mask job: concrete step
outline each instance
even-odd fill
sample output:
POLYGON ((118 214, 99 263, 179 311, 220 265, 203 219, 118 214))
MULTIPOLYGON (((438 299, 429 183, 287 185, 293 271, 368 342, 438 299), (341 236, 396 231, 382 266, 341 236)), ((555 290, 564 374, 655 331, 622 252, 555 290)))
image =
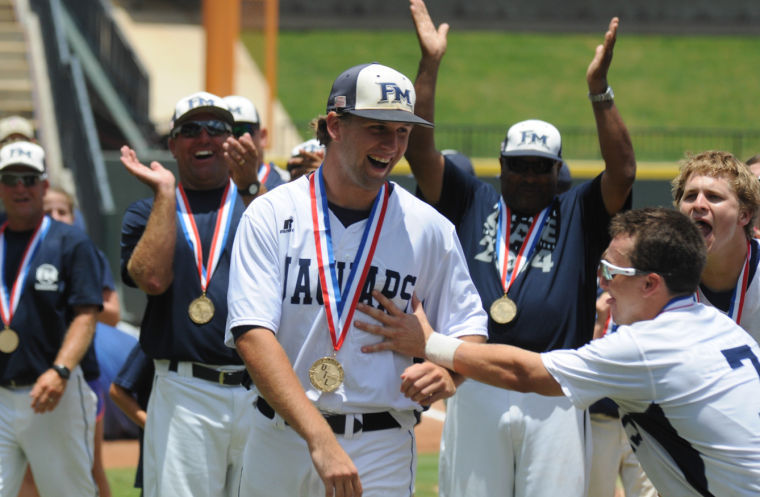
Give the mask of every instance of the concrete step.
POLYGON ((17 20, 15 10, 11 7, 4 6, 0 5, 0 22, 14 22, 17 20))
POLYGON ((0 92, 29 92, 32 90, 32 86, 30 78, 9 78, 3 74, 0 78, 0 92))
POLYGON ((0 40, 5 41, 25 41, 24 32, 22 28, 19 23, 15 22, 0 22, 0 40))
POLYGON ((10 78, 30 78, 31 71, 29 61, 25 56, 24 58, 4 59, 0 73, 5 77, 10 78))
POLYGON ((24 98, 7 98, 0 94, 0 110, 6 115, 10 115, 15 114, 29 117, 33 116, 34 106, 31 96, 24 98))

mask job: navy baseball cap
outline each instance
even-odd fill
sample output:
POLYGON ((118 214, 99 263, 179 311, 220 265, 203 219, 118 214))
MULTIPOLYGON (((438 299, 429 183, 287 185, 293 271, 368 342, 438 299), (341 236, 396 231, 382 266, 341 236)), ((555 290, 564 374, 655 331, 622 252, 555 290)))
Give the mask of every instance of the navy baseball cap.
POLYGON ((556 127, 549 123, 541 120, 532 119, 519 122, 510 127, 506 137, 501 146, 501 157, 522 156, 542 157, 562 161, 562 146, 560 133, 556 127))
POLYGON ((392 68, 376 63, 370 63, 352 67, 342 73, 334 82, 328 99, 326 112, 346 113, 373 120, 416 124, 428 127, 434 127, 431 123, 415 115, 414 110, 416 95, 413 84, 407 77, 392 68))

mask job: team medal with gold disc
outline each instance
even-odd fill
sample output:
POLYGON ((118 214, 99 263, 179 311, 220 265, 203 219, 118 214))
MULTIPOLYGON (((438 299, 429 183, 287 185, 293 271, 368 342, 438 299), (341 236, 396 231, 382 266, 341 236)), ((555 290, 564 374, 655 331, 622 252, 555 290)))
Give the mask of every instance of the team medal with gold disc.
POLYGON ((506 294, 493 302, 490 307, 489 312, 492 319, 499 324, 506 324, 512 321, 516 315, 517 311, 516 305, 506 294))
MULTIPOLYGON (((19 334, 9 327, 16 309, 17 309, 24 286, 24 282, 31 266, 31 262, 47 232, 52 222, 48 216, 43 217, 31 237, 24 251, 20 265, 10 293, 6 287, 4 280, 0 286, 0 314, 4 327, 0 332, 0 352, 7 354, 14 352, 20 344, 19 334)), ((0 275, 5 274, 5 254, 6 248, 5 231, 9 223, 5 222, 0 228, 0 275)))
POLYGON ((517 308, 516 303, 506 295, 518 276, 524 269, 532 257, 550 213, 553 204, 549 205, 533 218, 528 231, 515 258, 513 268, 509 269, 509 244, 511 232, 511 211, 500 197, 498 215, 496 264, 504 294, 493 302, 489 309, 490 316, 497 324, 508 324, 517 316, 517 308))
POLYGON ((215 310, 213 302, 204 294, 194 300, 189 304, 188 312, 190 319, 195 323, 201 325, 209 322, 213 317, 215 310))
POLYGON ((337 389, 343 381, 344 377, 343 369, 340 363, 332 357, 323 357, 313 363, 309 370, 309 378, 312 385, 319 390, 325 392, 331 392, 337 389))
POLYGON ((4 328, 0 333, 0 352, 8 354, 16 350, 18 346, 19 342, 19 338, 17 333, 13 330, 9 328, 4 328))
POLYGON ((177 207, 179 224, 188 243, 192 250, 199 277, 202 294, 191 302, 188 307, 188 313, 192 322, 199 325, 206 324, 212 320, 215 312, 215 307, 213 302, 206 294, 209 283, 229 237, 232 217, 232 210, 237 197, 237 190, 230 179, 223 193, 220 206, 217 210, 217 216, 207 262, 204 266, 201 240, 187 196, 181 183, 177 188, 177 207))
POLYGON ((387 183, 383 184, 376 197, 365 226, 363 235, 345 284, 344 291, 341 291, 333 252, 329 214, 322 167, 310 177, 310 196, 314 238, 317 255, 319 276, 327 323, 333 347, 333 354, 316 360, 309 369, 309 379, 314 388, 323 392, 333 392, 344 382, 344 369, 336 357, 350 329, 354 312, 377 246, 389 200, 389 188, 387 183))

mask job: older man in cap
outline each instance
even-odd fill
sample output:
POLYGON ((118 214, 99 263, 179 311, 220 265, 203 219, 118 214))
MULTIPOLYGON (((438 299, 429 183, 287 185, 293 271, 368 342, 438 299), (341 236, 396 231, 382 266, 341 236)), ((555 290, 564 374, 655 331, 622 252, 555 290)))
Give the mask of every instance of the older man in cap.
POLYGON ((256 163, 234 160, 225 162, 223 144, 231 136, 234 119, 223 99, 202 91, 177 101, 168 145, 177 162, 179 177, 178 185, 172 172, 155 161, 148 167, 139 162, 134 151, 126 146, 122 148, 122 162, 128 171, 153 190, 155 196, 132 203, 124 217, 122 231, 122 278, 126 284, 140 288, 146 293, 148 301, 141 328, 140 341, 144 352, 155 361, 156 376, 149 405, 144 444, 144 491, 146 496, 180 496, 237 495, 242 450, 248 425, 242 419, 251 413, 249 391, 243 386, 244 368, 238 354, 224 346, 223 339, 227 310, 226 300, 230 251, 239 219, 246 206, 257 194, 249 187, 258 183, 256 163))
POLYGON ((0 489, 0 496, 13 497, 17 495, 28 462, 32 468, 42 497, 63 495, 96 496, 98 491, 91 473, 96 397, 86 383, 79 365, 93 338, 96 316, 102 305, 100 267, 91 263, 98 257, 94 245, 81 230, 51 219, 44 214, 43 197, 48 187, 43 149, 36 144, 20 141, 5 145, 0 151, 0 195, 7 214, 7 221, 0 226, 0 276, 4 279, 0 296, 0 316, 4 325, 0 335, 0 489))

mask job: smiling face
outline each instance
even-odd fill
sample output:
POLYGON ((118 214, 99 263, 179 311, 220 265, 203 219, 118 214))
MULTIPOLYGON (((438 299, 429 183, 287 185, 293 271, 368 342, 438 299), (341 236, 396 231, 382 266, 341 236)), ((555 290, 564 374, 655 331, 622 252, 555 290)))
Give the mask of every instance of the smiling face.
MULTIPOLYGON (((631 276, 620 274, 614 275, 609 281, 599 275, 600 287, 609 294, 608 302, 612 316, 616 324, 626 325, 651 317, 642 298, 642 290, 647 274, 639 274, 631 276)), ((614 265, 625 268, 631 267, 631 261, 629 255, 633 249, 634 239, 627 235, 618 235, 612 239, 602 258, 614 265)))
MULTIPOLYGON (((354 116, 339 117, 332 111, 327 117, 328 127, 332 140, 328 152, 330 160, 330 169, 335 172, 341 186, 363 191, 372 197, 387 179, 392 169, 403 156, 407 148, 409 136, 412 128, 412 124, 383 121, 377 121, 354 116)), ((340 185, 336 183, 330 187, 334 189, 340 185)))
POLYGON ((678 204, 679 210, 694 220, 700 229, 707 246, 709 256, 718 256, 734 250, 746 243, 745 226, 750 222, 751 214, 741 209, 738 199, 726 178, 695 174, 687 179, 684 186, 684 192, 678 204))
MULTIPOLYGON (((0 196, 6 210, 10 227, 14 230, 20 230, 33 229, 37 224, 44 214, 43 205, 43 198, 48 186, 48 180, 39 178, 33 185, 27 186, 20 180, 13 187, 0 182, 0 196)), ((24 175, 39 176, 39 172, 28 167, 12 165, 3 169, 3 173, 14 173, 18 175, 24 175)))
MULTIPOLYGON (((206 129, 202 129, 199 135, 194 137, 185 137, 181 134, 169 139, 169 148, 177 161, 180 179, 184 187, 196 190, 202 190, 221 187, 228 181, 229 171, 224 159, 222 145, 230 134, 226 133, 216 136, 210 136, 206 129)), ((191 121, 219 120, 215 114, 205 112, 194 115, 191 121)))

